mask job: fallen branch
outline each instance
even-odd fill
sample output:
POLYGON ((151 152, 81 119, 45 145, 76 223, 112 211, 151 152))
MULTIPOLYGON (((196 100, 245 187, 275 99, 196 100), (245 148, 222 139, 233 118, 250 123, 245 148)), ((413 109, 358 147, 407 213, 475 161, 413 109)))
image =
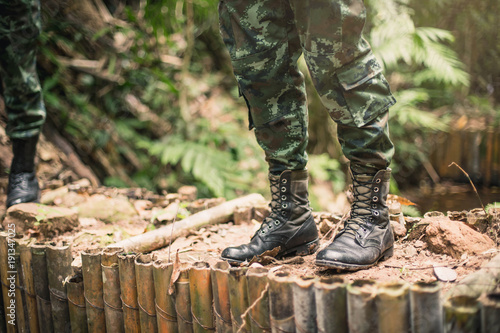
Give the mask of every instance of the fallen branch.
POLYGON ((478 198, 483 210, 487 216, 488 214, 486 211, 481 199, 475 186, 468 174, 468 173, 456 163, 454 162, 453 162, 447 167, 454 165, 460 169, 466 176, 471 184, 478 198))
POLYGON ((250 195, 229 201, 217 206, 192 215, 176 223, 173 227, 169 225, 149 232, 126 239, 111 245, 113 247, 122 247, 124 251, 149 252, 167 246, 170 241, 179 237, 188 235, 191 231, 207 225, 213 225, 228 222, 231 220, 235 208, 244 204, 249 205, 259 204, 266 201, 260 194, 250 194, 250 195))

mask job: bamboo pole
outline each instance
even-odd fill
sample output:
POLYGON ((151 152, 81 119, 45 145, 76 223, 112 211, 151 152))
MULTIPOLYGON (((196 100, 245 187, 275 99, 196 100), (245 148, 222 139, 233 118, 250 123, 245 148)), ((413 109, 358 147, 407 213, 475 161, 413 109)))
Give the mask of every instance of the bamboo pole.
POLYGON ((380 284, 379 287, 376 299, 376 305, 378 314, 379 328, 379 332, 390 333, 409 332, 411 327, 410 320, 409 286, 409 284, 402 281, 397 281, 380 284))
POLYGON ((2 286, 2 291, 6 325, 6 333, 14 333, 17 331, 16 326, 16 313, 15 294, 16 274, 14 273, 15 269, 15 259, 13 255, 14 254, 9 246, 9 240, 13 240, 14 234, 2 232, 0 232, 0 278, 2 286), (15 303, 10 303, 12 299, 15 303))
POLYGON ((15 252, 14 256, 15 260, 15 290, 16 312, 16 316, 17 326, 18 332, 22 333, 29 332, 29 324, 28 320, 29 316, 27 312, 26 305, 24 282, 22 275, 22 270, 20 258, 19 246, 19 242, 15 240, 14 244, 15 248, 14 250, 15 252))
POLYGON ((237 268, 230 268, 228 281, 232 324, 234 333, 238 332, 248 333, 251 329, 249 315, 247 315, 243 318, 241 317, 249 306, 249 303, 247 291, 247 281, 246 277, 247 267, 239 267, 237 268))
POLYGON ((172 225, 165 226, 149 232, 123 240, 110 246, 115 247, 122 247, 125 251, 148 252, 167 246, 172 240, 182 236, 185 236, 194 230, 206 225, 210 225, 224 223, 231 220, 235 208, 245 204, 252 205, 266 201, 260 194, 252 194, 247 196, 232 200, 211 208, 192 215, 172 225))
POLYGON ((101 256, 102 250, 98 248, 85 250, 81 252, 82 262, 82 269, 84 284, 84 294, 86 305, 88 331, 91 333, 106 332, 106 327, 103 296, 103 287, 101 263, 101 256))
POLYGON ((124 249, 108 247, 110 248, 104 248, 101 257, 101 264, 103 284, 103 297, 106 325, 106 330, 109 332, 124 333, 124 322, 122 305, 120 297, 120 283, 118 261, 118 254, 122 252, 124 249))
POLYGON ((410 308, 412 333, 424 333, 428 332, 443 333, 443 316, 441 300, 441 285, 438 280, 433 282, 421 282, 413 283, 410 289, 410 308))
MULTIPOLYGON (((3 291, 4 287, 3 289, 0 285, 0 332, 5 332, 7 331, 7 327, 6 314, 4 308, 3 291)), ((1 261, 3 259, 1 258, 0 258, 1 261)), ((2 281, 0 278, 0 282, 2 281)))
POLYGON ((483 296, 481 301, 482 305, 481 312, 481 332, 484 333, 496 332, 500 332, 500 293, 492 293, 483 296))
POLYGON ((140 320, 139 309, 137 301, 137 288, 135 268, 135 262, 136 254, 130 253, 122 253, 118 255, 121 297, 124 316, 124 327, 126 333, 140 333, 140 320))
POLYGON ((154 260, 150 254, 147 255, 143 254, 137 256, 135 260, 135 268, 137 287, 137 300, 139 309, 140 319, 141 331, 151 333, 158 332, 155 303, 155 295, 153 273, 153 262, 154 260))
POLYGON ((226 261, 218 261, 212 268, 211 273, 211 277, 214 301, 214 312, 216 316, 216 329, 217 333, 227 333, 232 332, 231 311, 229 293, 229 286, 228 284, 230 264, 226 261))
POLYGON ((250 267, 247 272, 247 279, 248 299, 249 303, 252 307, 250 311, 251 332, 254 333, 267 332, 271 332, 269 305, 269 286, 268 279, 269 269, 262 267, 250 267))
POLYGON ((347 318, 347 309, 346 286, 342 278, 332 277, 323 277, 315 282, 315 296, 317 316, 317 324, 318 332, 327 333, 325 332, 348 333, 347 318))
POLYGON ((46 248, 47 268, 50 297, 52 308, 52 315, 55 332, 71 332, 70 320, 66 288, 65 283, 65 279, 72 274, 71 263, 72 263, 71 246, 65 243, 61 245, 54 243, 49 243, 46 248))
POLYGON ((474 298, 467 296, 458 296, 450 298, 446 301, 443 307, 444 309, 444 333, 475 333, 480 331, 480 313, 479 302, 474 298))
POLYGON ((296 332, 317 332, 316 315, 316 306, 314 288, 315 278, 310 276, 303 276, 294 280, 296 281, 292 285, 293 297, 293 301, 295 320, 296 332))
POLYGON ((191 312, 191 302, 189 288, 189 265, 183 263, 180 268, 180 273, 178 278, 175 284, 175 304, 178 321, 178 328, 179 332, 186 333, 193 333, 193 324, 191 312))
POLYGON ((26 307, 28 315, 28 321, 29 331, 32 333, 36 333, 40 332, 39 328, 37 302, 36 298, 36 294, 34 284, 34 279, 32 267, 32 254, 30 248, 26 242, 21 242, 19 248, 22 271, 22 276, 24 281, 24 285, 26 298, 26 307))
POLYGON ((284 271, 278 271, 270 274, 269 277, 270 288, 269 292, 270 306, 270 318, 272 330, 273 333, 278 332, 290 332, 292 333, 296 331, 295 327, 294 316, 293 301, 292 280, 288 272, 284 271))
POLYGON ((191 309, 193 321, 193 331, 197 333, 215 331, 215 324, 214 315, 212 307, 213 301, 213 296, 211 284, 210 269, 210 265, 206 262, 195 262, 191 268, 189 274, 190 297, 191 301, 191 309))
POLYGON ((376 290, 375 282, 371 280, 357 280, 347 286, 347 302, 348 324, 350 332, 369 333, 374 333, 378 332, 378 319, 375 302, 376 290))
POLYGON ((72 333, 88 333, 86 306, 84 294, 84 290, 83 279, 82 275, 77 274, 69 278, 66 285, 67 287, 67 294, 70 319, 72 333))
POLYGON ((35 292, 37 300, 38 317, 40 332, 43 333, 52 333, 54 329, 52 318, 52 314, 48 278, 46 252, 46 245, 41 243, 35 243, 30 246, 32 255, 32 269, 35 274, 33 275, 35 292))
POLYGON ((168 292, 171 280, 173 268, 173 263, 164 263, 160 260, 156 260, 153 265, 153 275, 156 304, 157 322, 159 332, 177 333, 178 329, 177 316, 175 310, 175 305, 173 297, 168 292))

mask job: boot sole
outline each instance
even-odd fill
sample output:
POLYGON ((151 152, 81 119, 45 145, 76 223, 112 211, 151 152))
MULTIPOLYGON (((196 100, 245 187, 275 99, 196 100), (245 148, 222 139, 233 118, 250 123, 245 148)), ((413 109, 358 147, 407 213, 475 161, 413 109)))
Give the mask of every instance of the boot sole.
MULTIPOLYGON (((319 244, 319 238, 318 238, 310 242, 300 245, 277 254, 275 258, 277 259, 281 259, 285 257, 294 256, 305 256, 314 253, 317 248, 319 244)), ((226 261, 232 265, 239 265, 246 262, 249 262, 249 260, 242 261, 233 258, 223 257, 221 255, 221 259, 226 261)))
POLYGON ((392 246, 382 253, 381 257, 373 263, 364 265, 353 264, 340 262, 339 261, 319 260, 317 259, 315 263, 319 266, 324 267, 331 269, 338 269, 348 271, 355 271, 369 268, 377 265, 379 261, 383 261, 388 259, 393 256, 394 247, 392 246))

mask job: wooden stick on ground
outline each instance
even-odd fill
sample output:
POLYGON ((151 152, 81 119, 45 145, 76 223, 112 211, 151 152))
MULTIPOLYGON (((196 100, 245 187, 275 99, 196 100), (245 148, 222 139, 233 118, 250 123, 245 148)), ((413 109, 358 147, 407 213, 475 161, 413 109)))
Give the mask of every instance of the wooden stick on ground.
POLYGON ((176 222, 173 227, 169 225, 149 232, 126 239, 111 245, 113 247, 122 247, 124 251, 149 252, 169 245, 170 238, 175 239, 203 226, 224 223, 231 220, 235 208, 242 205, 253 205, 265 202, 265 199, 259 194, 250 194, 250 195, 229 201, 217 206, 192 215, 181 221, 176 222))

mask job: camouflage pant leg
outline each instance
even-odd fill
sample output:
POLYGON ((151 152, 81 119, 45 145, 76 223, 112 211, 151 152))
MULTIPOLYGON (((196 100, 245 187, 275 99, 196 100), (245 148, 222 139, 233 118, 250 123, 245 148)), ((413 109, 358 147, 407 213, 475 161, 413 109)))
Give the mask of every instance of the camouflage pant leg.
POLYGON ((305 168, 307 161, 306 147, 308 142, 307 125, 308 127, 305 89, 303 76, 298 69, 297 61, 301 53, 300 44, 293 20, 293 15, 290 8, 284 0, 221 0, 219 4, 219 13, 221 34, 231 56, 234 73, 238 82, 240 93, 245 99, 249 108, 250 128, 255 127, 255 134, 258 142, 265 152, 271 173, 278 173, 286 169, 298 170, 305 168))
POLYGON ((42 98, 42 91, 36 70, 36 43, 41 30, 40 9, 39 0, 0 0, 0 74, 3 84, 4 99, 8 116, 7 134, 13 138, 31 137, 39 132, 45 120, 46 114, 42 98))

